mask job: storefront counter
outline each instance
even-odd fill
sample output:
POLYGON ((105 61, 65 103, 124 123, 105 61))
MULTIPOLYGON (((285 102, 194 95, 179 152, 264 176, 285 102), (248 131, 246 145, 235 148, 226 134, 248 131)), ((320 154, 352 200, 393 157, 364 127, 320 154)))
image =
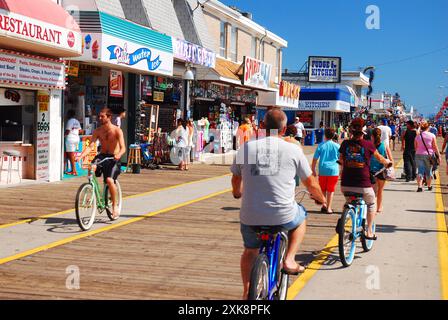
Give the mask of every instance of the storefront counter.
MULTIPOLYGON (((10 150, 16 151, 20 152, 22 164, 21 172, 22 174, 22 179, 35 179, 35 154, 34 149, 35 151, 34 145, 29 144, 25 144, 21 142, 6 142, 2 141, 4 142, 0 142, 0 156, 3 156, 3 151, 10 150)), ((7 165, 6 158, 4 158, 3 175, 7 169, 7 165)), ((13 168, 16 168, 16 162, 20 160, 14 157, 13 160, 13 168)))

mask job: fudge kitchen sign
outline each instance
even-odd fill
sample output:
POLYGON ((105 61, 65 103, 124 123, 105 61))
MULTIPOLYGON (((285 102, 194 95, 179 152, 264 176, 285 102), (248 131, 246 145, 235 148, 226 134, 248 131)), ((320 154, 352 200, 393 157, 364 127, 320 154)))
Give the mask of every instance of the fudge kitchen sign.
POLYGON ((0 37, 12 38, 29 41, 47 46, 61 48, 78 53, 81 53, 81 34, 75 31, 25 16, 4 10, 0 10, 0 37))
POLYGON ((266 63, 249 57, 244 57, 244 67, 243 84, 245 85, 264 89, 269 87, 271 77, 272 65, 266 63))

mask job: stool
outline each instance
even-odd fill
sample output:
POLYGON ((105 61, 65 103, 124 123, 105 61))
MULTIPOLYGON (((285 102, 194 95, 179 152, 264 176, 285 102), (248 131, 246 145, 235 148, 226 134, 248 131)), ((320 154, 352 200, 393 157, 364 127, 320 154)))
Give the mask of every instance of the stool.
POLYGON ((132 165, 136 164, 141 165, 141 148, 140 146, 135 144, 131 144, 129 148, 128 162, 127 165, 126 172, 132 172, 132 165))
POLYGON ((11 183, 12 177, 12 171, 16 171, 19 177, 21 183, 22 179, 22 178, 20 174, 20 170, 21 156, 20 152, 15 150, 7 150, 3 151, 3 156, 1 157, 0 174, 0 182, 1 180, 1 176, 3 169, 4 162, 4 158, 7 157, 8 164, 7 179, 7 184, 11 183), (13 170, 13 164, 12 164, 14 156, 15 157, 17 157, 17 168, 13 170))

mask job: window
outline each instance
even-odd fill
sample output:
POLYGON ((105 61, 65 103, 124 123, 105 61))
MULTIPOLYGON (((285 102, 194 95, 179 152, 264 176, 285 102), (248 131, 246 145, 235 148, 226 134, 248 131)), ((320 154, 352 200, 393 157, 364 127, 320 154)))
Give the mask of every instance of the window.
POLYGON ((259 60, 264 61, 265 56, 264 52, 265 48, 264 42, 261 42, 260 45, 260 55, 259 60))
POLYGON ((220 51, 219 53, 221 57, 226 57, 226 50, 227 44, 226 46, 227 41, 226 30, 226 23, 221 21, 220 30, 220 51))
POLYGON ((235 62, 237 62, 237 31, 238 29, 236 27, 232 26, 231 29, 231 34, 230 53, 230 59, 235 62))
POLYGON ((251 46, 251 57, 256 59, 257 58, 256 51, 256 41, 257 41, 256 37, 252 37, 251 46))

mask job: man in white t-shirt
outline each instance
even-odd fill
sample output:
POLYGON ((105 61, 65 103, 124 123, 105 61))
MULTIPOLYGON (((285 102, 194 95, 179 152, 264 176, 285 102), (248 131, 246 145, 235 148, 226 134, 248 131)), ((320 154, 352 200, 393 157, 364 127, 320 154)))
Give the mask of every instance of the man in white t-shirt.
POLYGON ((383 119, 382 121, 382 125, 378 126, 378 130, 379 128, 381 131, 381 142, 385 142, 385 146, 389 146, 389 143, 392 136, 392 131, 390 127, 389 127, 386 119, 383 119))
POLYGON ((74 175, 76 176, 77 174, 75 158, 75 152, 77 151, 79 142, 80 142, 79 132, 81 129, 81 125, 79 121, 75 117, 76 114, 74 110, 69 110, 67 113, 68 120, 65 127, 65 151, 70 162, 71 168, 71 172, 65 172, 68 174, 74 175))
POLYGON ((306 132, 303 123, 300 122, 300 118, 298 117, 296 117, 296 122, 295 120, 294 126, 296 127, 297 131, 297 133, 295 139, 300 142, 302 143, 303 138, 306 136, 306 132))

